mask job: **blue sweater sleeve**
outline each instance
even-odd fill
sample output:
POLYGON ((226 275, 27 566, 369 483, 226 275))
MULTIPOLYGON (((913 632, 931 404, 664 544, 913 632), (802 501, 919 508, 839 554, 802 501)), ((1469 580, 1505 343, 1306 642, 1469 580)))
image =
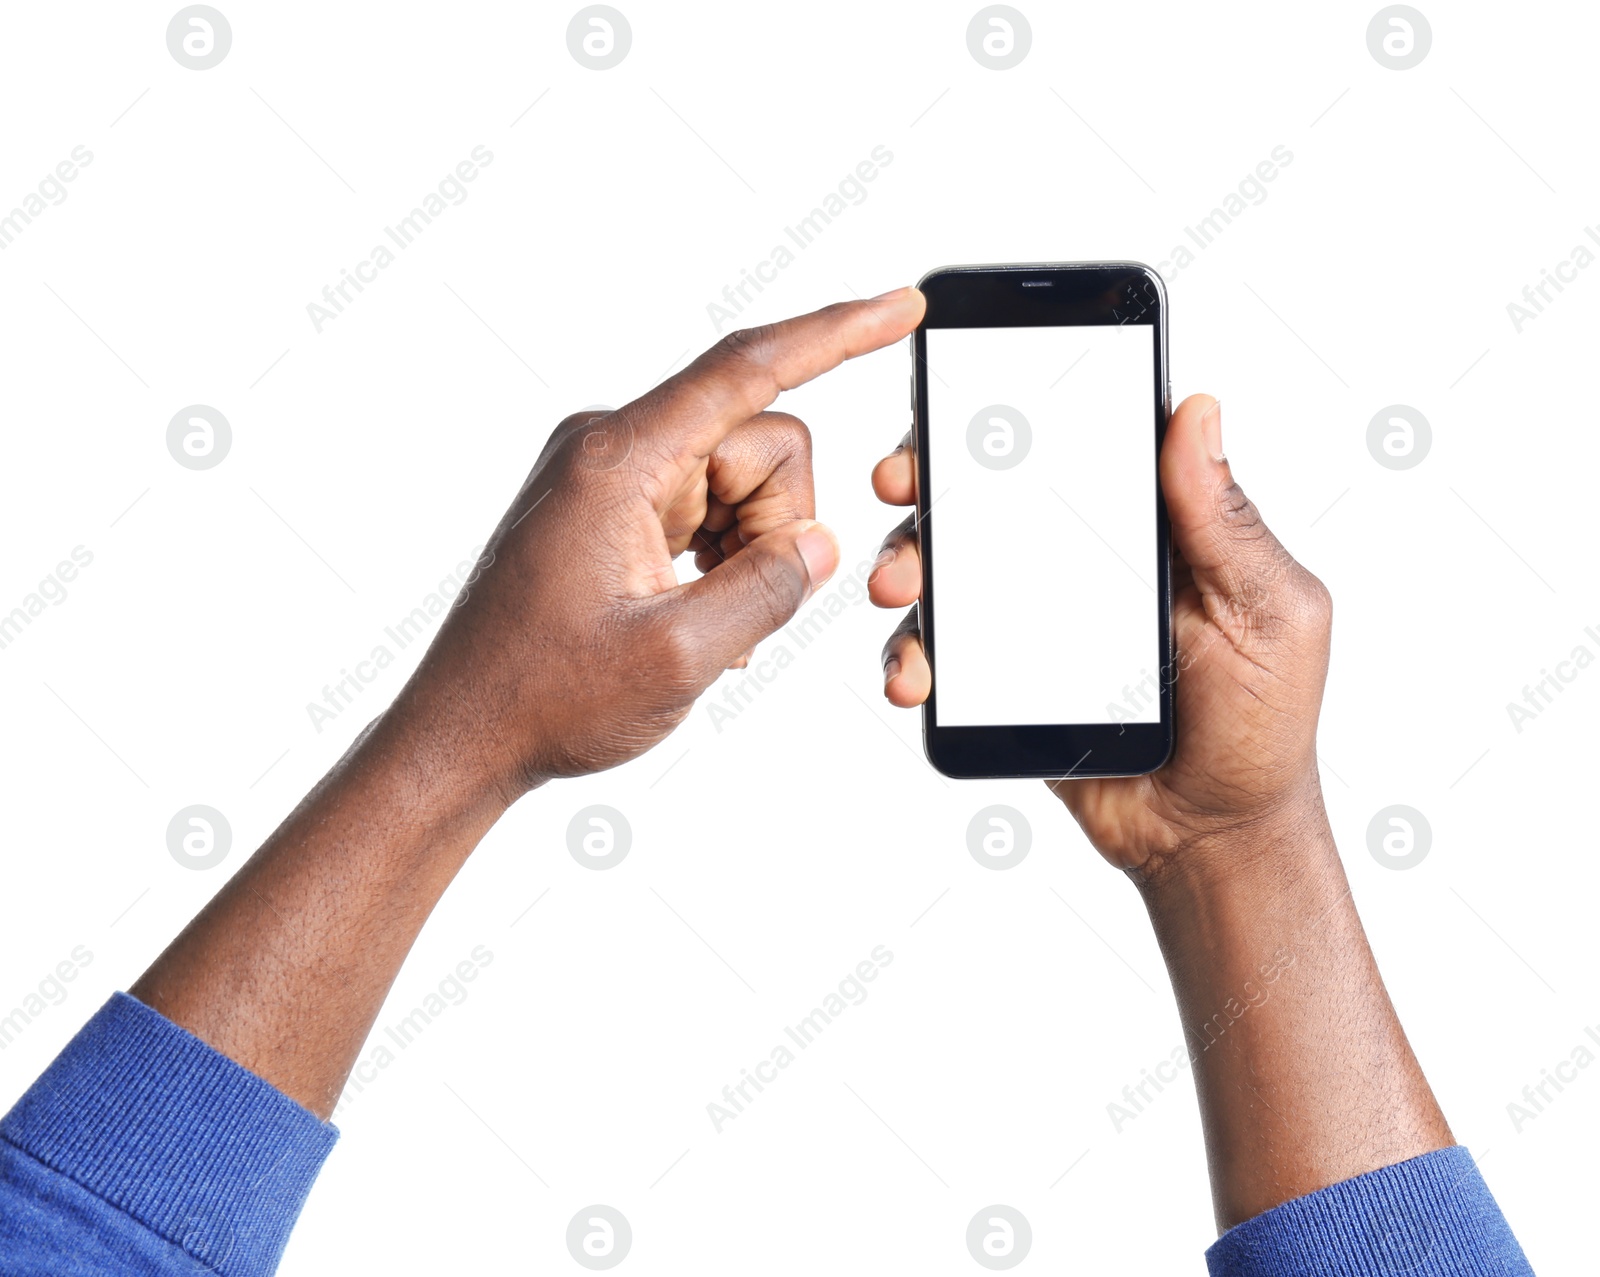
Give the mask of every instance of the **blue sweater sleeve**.
MULTIPOLYGON (((274 1271, 309 1190, 338 1133, 263 1080, 131 997, 118 993, 96 1014, 4 1119, 0 1119, 0 1270, 18 1277, 85 1277, 110 1271, 154 1277, 215 1273, 228 1277, 267 1277, 274 1271)), ((1532 1271, 1466 1149, 1456 1146, 1386 1167, 1279 1206, 1229 1231, 1206 1253, 1211 1277, 1532 1277, 1532 1271)))
POLYGON ((1206 1253, 1211 1277, 1455 1277, 1533 1277, 1532 1270, 1468 1151, 1456 1145, 1364 1174, 1283 1204, 1229 1230, 1206 1253))
POLYGON ((265 1081, 135 999, 119 992, 91 1019, 0 1123, 0 1272, 21 1277, 77 1277, 110 1272, 151 1276, 219 1273, 229 1277, 265 1277, 273 1272, 315 1178, 338 1133, 265 1081))

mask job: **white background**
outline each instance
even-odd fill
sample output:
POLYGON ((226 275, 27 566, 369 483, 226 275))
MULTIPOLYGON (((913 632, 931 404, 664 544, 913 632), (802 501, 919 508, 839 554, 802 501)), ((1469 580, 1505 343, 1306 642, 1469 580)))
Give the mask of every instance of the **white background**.
MULTIPOLYGON (((1599 1068, 1516 1133, 1505 1107, 1600 1021, 1594 940, 1594 667, 1519 735, 1504 707, 1600 624, 1593 560, 1593 367, 1600 271, 1589 269, 1518 335, 1505 306, 1577 245, 1600 207, 1590 125, 1600 14, 1572 5, 1428 5, 1434 48, 1413 71, 1381 68, 1364 40, 1375 3, 1027 7, 1034 46, 1014 71, 981 68, 964 41, 975 4, 632 5, 632 53, 605 73, 576 64, 555 7, 226 4, 234 49, 213 71, 184 70, 166 52, 167 5, 12 6, 0 63, 0 204, 10 207, 81 143, 94 162, 0 257, 5 445, 0 604, 9 610, 80 543, 95 561, 0 659, 8 828, 0 965, 8 1010, 79 943, 95 961, 0 1057, 0 1102, 18 1095, 108 993, 129 983, 399 687, 414 651, 319 735, 304 709, 485 536, 561 415, 633 397, 716 337, 706 307, 879 145, 893 163, 745 313, 763 321, 908 282, 944 262, 1170 257, 1193 226, 1280 144, 1293 164, 1189 266, 1169 277, 1174 390, 1221 396, 1227 452, 1272 524, 1336 596, 1333 667, 1319 744, 1328 801, 1366 924, 1401 1014, 1460 1140, 1472 1147, 1539 1271, 1575 1271, 1590 1254, 1599 1068), (496 156, 469 192, 320 336, 304 308, 479 143, 496 156), (216 871, 191 872, 167 854, 166 822, 192 802, 226 812, 236 848, 216 871), (167 420, 193 402, 219 407, 236 436, 222 466, 193 473, 166 453, 167 420), (1435 839, 1422 865, 1396 873, 1367 853, 1367 821, 1393 802, 1424 811, 1435 839), (1398 402, 1432 422, 1433 450, 1414 470, 1385 470, 1366 451, 1367 422, 1398 402)), ((971 1272, 966 1221, 993 1201, 1023 1210, 1036 1234, 1027 1270, 1195 1272, 1212 1233, 1196 1106, 1181 1088, 1114 1133, 1105 1105, 1180 1041, 1155 948, 1134 892, 1098 860, 1041 784, 943 782, 919 757, 916 720, 879 700, 878 647, 892 619, 855 605, 718 732, 705 713, 629 768, 533 794, 495 829, 434 916, 382 1016, 392 1023, 481 943, 494 964, 353 1106, 283 1271, 436 1271, 464 1250, 476 1270, 567 1271, 566 1221, 590 1201, 622 1209, 636 1233, 626 1272, 971 1272), (719 1136, 704 1109, 877 944, 896 960, 825 1036, 719 1136), (592 873, 566 853, 567 821, 591 802, 625 811, 635 843, 621 866, 592 873), (991 802, 1026 813, 1035 845, 1016 869, 984 870, 966 852, 966 822, 991 802)), ((819 501, 852 564, 870 560, 896 515, 874 507, 867 471, 906 429, 906 352, 889 349, 787 398, 815 430, 819 501)))
POLYGON ((940 535, 934 560, 940 723, 946 725, 1159 722, 1160 636, 1156 589, 1155 452, 1151 413, 1155 327, 1151 325, 928 329, 931 512, 940 535), (1026 444, 1013 429, 1008 447, 1016 463, 1001 469, 978 461, 969 449, 969 425, 976 414, 996 403, 1015 409, 1029 425, 1026 444), (1034 653, 1042 636, 1049 646, 1039 660, 1018 660, 1019 647, 1034 653), (1151 678, 1140 698, 1123 692, 1151 678))

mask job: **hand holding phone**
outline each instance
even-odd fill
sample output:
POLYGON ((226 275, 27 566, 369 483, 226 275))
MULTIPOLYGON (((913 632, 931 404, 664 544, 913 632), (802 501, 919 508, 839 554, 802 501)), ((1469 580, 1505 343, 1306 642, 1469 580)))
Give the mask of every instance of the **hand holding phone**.
MULTIPOLYGON (((1170 522, 1172 613, 1175 648, 1170 677, 1176 733, 1171 757, 1149 775, 1050 781, 1101 854, 1119 867, 1153 874, 1187 849, 1202 848, 1183 863, 1229 865, 1229 852, 1245 828, 1268 834, 1250 845, 1270 848, 1274 831, 1288 831, 1322 815, 1314 732, 1327 668, 1332 603, 1325 587, 1283 548, 1240 487, 1221 448, 1221 404, 1199 394, 1182 402, 1166 426, 1159 458, 1160 485, 1170 522)), ((1034 621, 1039 596, 1062 592, 1083 610, 1082 624, 1094 624, 1093 601, 1077 598, 1071 586, 1073 567, 1018 541, 1016 528, 1029 526, 1027 510, 994 526, 988 554, 1029 555, 1037 564, 1024 594, 1009 601, 1010 628, 992 658, 1016 668, 1045 701, 1078 672, 1061 668, 1059 635, 1034 621)), ((885 692, 892 703, 905 707, 924 705, 937 685, 938 667, 929 663, 917 603, 924 597, 925 573, 915 516, 891 532, 868 590, 879 607, 912 607, 884 647, 885 692)), ((873 484, 880 499, 897 507, 917 504, 920 462, 910 436, 874 469, 873 484)), ((937 491, 928 495, 935 542, 941 510, 937 491)))

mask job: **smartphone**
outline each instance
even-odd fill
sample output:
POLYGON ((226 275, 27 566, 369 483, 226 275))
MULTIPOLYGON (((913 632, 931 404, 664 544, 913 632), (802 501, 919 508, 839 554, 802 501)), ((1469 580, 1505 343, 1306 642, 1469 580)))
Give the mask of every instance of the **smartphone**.
POLYGON ((1158 457, 1170 410, 1165 286, 1156 272, 1140 263, 945 266, 922 278, 927 314, 913 337, 912 395, 917 482, 915 517, 924 568, 919 623, 933 678, 923 717, 925 753, 935 768, 951 778, 1125 776, 1155 771, 1171 754, 1174 732, 1169 526, 1158 478, 1158 457))

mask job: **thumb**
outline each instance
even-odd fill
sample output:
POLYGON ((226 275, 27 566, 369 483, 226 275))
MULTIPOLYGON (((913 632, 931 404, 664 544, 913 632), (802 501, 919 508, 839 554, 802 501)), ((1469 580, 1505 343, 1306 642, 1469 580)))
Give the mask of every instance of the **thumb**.
POLYGON ((759 536, 700 578, 676 588, 675 619, 701 664, 702 681, 708 684, 743 654, 790 620, 805 600, 831 576, 839 564, 840 552, 836 537, 825 525, 809 520, 793 520, 759 536))
POLYGON ((1205 597, 1219 596, 1231 611, 1242 613, 1254 609, 1296 569, 1296 563, 1264 522, 1258 510, 1234 478, 1221 444, 1221 403, 1209 395, 1193 395, 1183 401, 1170 420, 1162 449, 1160 473, 1175 546, 1191 569, 1197 586, 1205 597))

